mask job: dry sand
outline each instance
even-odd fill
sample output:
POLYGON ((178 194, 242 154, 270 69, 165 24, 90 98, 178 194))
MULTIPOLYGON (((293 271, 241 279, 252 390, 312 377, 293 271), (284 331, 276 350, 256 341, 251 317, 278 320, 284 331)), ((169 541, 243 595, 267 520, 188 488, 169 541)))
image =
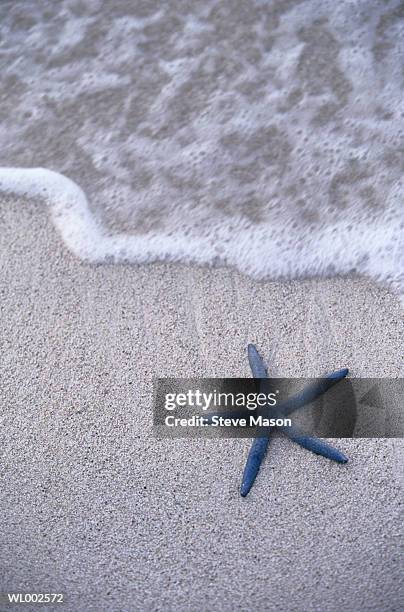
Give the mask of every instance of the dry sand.
POLYGON ((332 611, 397 611, 403 594, 399 552, 401 521, 399 513, 402 442, 390 440, 340 440, 337 445, 352 458, 348 466, 339 466, 312 454, 281 438, 275 440, 250 496, 241 500, 238 489, 249 440, 155 440, 152 434, 152 378, 157 375, 250 376, 245 347, 252 340, 265 352, 275 339, 279 344, 278 367, 283 375, 312 375, 347 365, 354 376, 402 376, 403 315, 398 298, 363 279, 259 283, 228 269, 212 270, 179 266, 87 266, 66 251, 41 204, 6 199, 0 205, 1 373, 1 518, 2 534, 0 591, 66 592, 65 611, 223 610, 332 611))

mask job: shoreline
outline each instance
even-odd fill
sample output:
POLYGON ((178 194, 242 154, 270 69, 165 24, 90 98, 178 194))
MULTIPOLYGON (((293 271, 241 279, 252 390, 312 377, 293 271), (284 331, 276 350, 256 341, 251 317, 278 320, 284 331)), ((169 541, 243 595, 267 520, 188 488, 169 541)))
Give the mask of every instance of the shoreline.
MULTIPOLYGON (((63 174, 44 168, 26 168, 0 167, 0 193, 12 200, 19 198, 38 201, 38 206, 43 206, 68 249, 82 261, 91 264, 133 264, 138 265, 155 263, 206 266, 211 270, 217 267, 230 268, 251 279, 266 282, 328 278, 330 269, 334 271, 334 278, 347 278, 354 269, 359 276, 392 288, 403 299, 402 275, 399 271, 401 248, 398 218, 393 223, 386 211, 382 232, 377 224, 366 221, 347 225, 346 221, 337 220, 332 224, 301 228, 300 234, 289 228, 294 244, 292 249, 288 234, 281 239, 270 232, 274 228, 267 224, 242 225, 234 232, 219 226, 211 228, 206 234, 205 229, 196 235, 188 232, 172 231, 167 233, 137 234, 132 231, 112 232, 97 216, 81 187, 63 174), (260 257, 263 249, 266 258, 260 257), (316 240, 311 239, 315 230, 316 240)), ((240 220, 235 219, 236 227, 240 220)))
POLYGON ((53 592, 67 592, 65 610, 136 609, 253 609, 305 610, 328 609, 397 610, 401 588, 399 552, 402 440, 337 440, 337 446, 351 458, 347 466, 337 466, 283 439, 275 438, 253 490, 244 501, 238 493, 250 440, 159 440, 152 437, 152 381, 154 376, 250 376, 246 348, 253 341, 266 355, 274 341, 278 344, 277 365, 282 376, 315 376, 327 370, 348 365, 353 376, 402 377, 401 357, 403 324, 402 308, 398 297, 365 279, 338 279, 277 282, 256 281, 228 268, 211 269, 171 264, 93 266, 81 263, 65 249, 44 208, 20 199, 4 198, 0 203, 0 273, 2 293, 2 447, 3 530, 7 535, 2 554, 2 590, 18 590, 49 585, 53 592))

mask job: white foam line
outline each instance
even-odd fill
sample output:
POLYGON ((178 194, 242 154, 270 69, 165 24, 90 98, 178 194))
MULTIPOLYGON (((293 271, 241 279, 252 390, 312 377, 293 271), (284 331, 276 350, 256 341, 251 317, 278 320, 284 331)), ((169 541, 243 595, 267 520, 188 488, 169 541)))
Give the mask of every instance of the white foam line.
MULTIPOLYGON (((153 260, 166 259, 161 247, 161 238, 117 234, 111 235, 98 223, 89 209, 87 197, 78 185, 62 174, 43 168, 14 168, 2 167, 0 171, 0 190, 5 193, 27 197, 42 197, 48 204, 53 222, 68 248, 79 258, 89 262, 122 262, 130 261, 141 263, 153 260)), ((193 250, 196 245, 189 245, 188 253, 184 252, 184 245, 179 245, 176 238, 165 236, 164 241, 164 249, 173 254, 173 261, 187 256, 195 260, 193 250)), ((199 248, 207 245, 200 241, 199 248)), ((204 258, 199 258, 201 263, 204 258)))
POLYGON ((90 210, 86 196, 80 187, 62 174, 41 168, 0 168, 0 190, 6 193, 29 197, 36 196, 44 199, 49 207, 53 221, 68 248, 82 260, 96 263, 143 263, 157 261, 209 264, 213 262, 235 266, 241 271, 258 278, 292 278, 348 274, 352 270, 388 284, 403 294, 403 242, 399 222, 400 218, 387 216, 376 223, 355 223, 342 217, 340 222, 323 226, 320 231, 314 232, 309 228, 294 235, 293 228, 274 228, 267 225, 240 228, 235 232, 224 226, 215 229, 206 237, 191 237, 182 233, 150 235, 111 234, 99 224, 90 210))

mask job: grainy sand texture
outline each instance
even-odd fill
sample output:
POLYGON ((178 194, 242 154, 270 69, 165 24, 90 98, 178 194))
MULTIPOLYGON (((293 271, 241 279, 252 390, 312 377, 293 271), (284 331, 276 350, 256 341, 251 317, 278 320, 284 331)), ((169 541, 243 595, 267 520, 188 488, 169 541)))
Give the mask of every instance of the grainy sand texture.
POLYGON ((277 366, 283 375, 313 375, 347 365, 353 376, 402 376, 403 317, 399 299, 382 288, 360 278, 285 282, 256 282, 232 270, 163 265, 127 266, 89 266, 66 251, 51 223, 46 207, 41 202, 9 197, 0 202, 1 378, 0 508, 2 537, 0 591, 66 592, 65 612, 188 611, 398 611, 402 601, 400 487, 402 445, 396 440, 344 440, 334 441, 352 460, 342 467, 305 451, 281 437, 274 440, 250 496, 241 500, 238 491, 249 440, 156 440, 152 432, 152 381, 154 376, 250 376, 246 354, 247 342, 255 342, 265 355, 274 340, 278 343, 277 366))

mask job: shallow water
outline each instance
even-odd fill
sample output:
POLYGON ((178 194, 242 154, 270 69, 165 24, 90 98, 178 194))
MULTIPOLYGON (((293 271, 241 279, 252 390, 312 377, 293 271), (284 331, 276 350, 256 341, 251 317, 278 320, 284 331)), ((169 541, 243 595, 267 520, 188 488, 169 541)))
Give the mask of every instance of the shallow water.
POLYGON ((81 1, 39 2, 25 0, 0 3, 0 60, 2 65, 0 123, 0 163, 5 166, 48 168, 71 178, 85 193, 55 175, 42 172, 31 174, 0 172, 2 189, 41 194, 49 200, 57 226, 69 246, 81 257, 94 261, 150 261, 155 259, 233 265, 256 277, 287 277, 340 274, 356 271, 403 289, 403 176, 404 162, 403 62, 404 4, 397 2, 328 2, 321 0, 240 3, 236 0, 177 2, 81 1))

